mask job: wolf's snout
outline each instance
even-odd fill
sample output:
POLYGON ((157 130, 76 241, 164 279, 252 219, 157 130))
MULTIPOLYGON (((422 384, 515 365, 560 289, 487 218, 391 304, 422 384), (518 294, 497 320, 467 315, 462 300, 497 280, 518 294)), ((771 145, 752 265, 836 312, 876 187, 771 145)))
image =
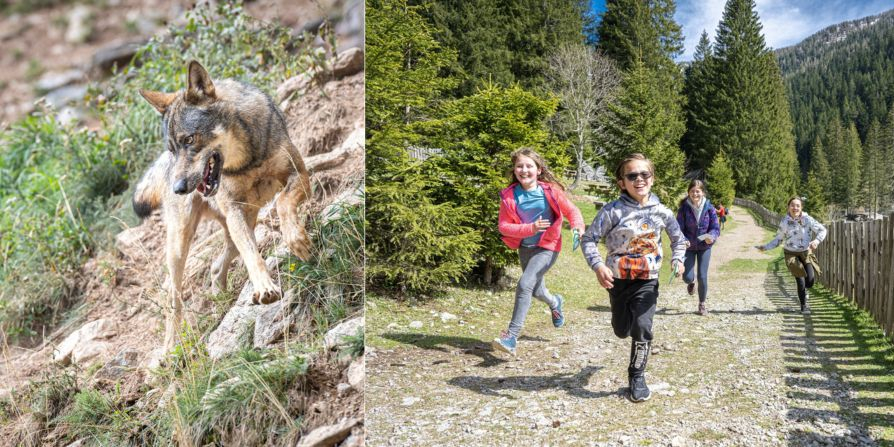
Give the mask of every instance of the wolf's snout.
POLYGON ((173 191, 177 194, 186 194, 188 191, 187 183, 186 179, 179 179, 181 180, 177 180, 173 187, 173 191))

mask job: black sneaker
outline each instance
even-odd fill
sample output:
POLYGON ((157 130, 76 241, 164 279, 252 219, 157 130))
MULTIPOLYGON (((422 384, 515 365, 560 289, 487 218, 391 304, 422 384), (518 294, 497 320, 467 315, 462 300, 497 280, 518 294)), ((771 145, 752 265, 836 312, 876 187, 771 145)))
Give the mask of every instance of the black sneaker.
POLYGON ((637 376, 629 378, 629 399, 633 402, 642 402, 647 400, 651 397, 651 393, 645 382, 644 376, 637 376))
POLYGON ((809 315, 811 313, 809 303, 806 303, 805 301, 805 303, 801 305, 801 313, 805 315, 809 315))
POLYGON ((687 284, 687 291, 690 296, 694 295, 695 284, 694 282, 692 283, 687 284))

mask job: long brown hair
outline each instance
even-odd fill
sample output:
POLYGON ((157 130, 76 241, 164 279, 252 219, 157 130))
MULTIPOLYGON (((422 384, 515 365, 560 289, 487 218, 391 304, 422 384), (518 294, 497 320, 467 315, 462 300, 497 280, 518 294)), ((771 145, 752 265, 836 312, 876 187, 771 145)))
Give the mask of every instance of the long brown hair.
POLYGON ((546 182, 556 186, 563 191, 566 190, 564 186, 557 178, 549 168, 544 158, 536 152, 533 148, 527 147, 522 147, 511 153, 511 165, 508 171, 509 185, 519 182, 514 173, 514 168, 519 156, 524 156, 532 159, 541 171, 538 180, 546 182))

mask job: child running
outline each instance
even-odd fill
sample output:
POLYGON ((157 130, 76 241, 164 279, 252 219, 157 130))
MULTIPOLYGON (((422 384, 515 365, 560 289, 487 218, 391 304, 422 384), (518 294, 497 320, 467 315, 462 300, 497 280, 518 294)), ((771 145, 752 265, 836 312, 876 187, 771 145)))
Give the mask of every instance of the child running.
POLYGON ((620 163, 615 173, 621 197, 602 208, 582 238, 583 255, 596 274, 601 285, 609 291, 613 330, 619 338, 632 337, 628 371, 629 387, 629 399, 635 403, 650 399, 650 391, 645 382, 645 369, 651 346, 653 317, 656 310, 659 286, 658 279, 662 256, 660 232, 663 228, 670 237, 673 252, 672 261, 675 275, 679 276, 687 244, 672 211, 660 203, 657 197, 650 192, 654 179, 654 164, 642 154, 636 153, 629 156, 620 163), (603 261, 596 244, 604 238, 608 257, 603 261))
POLYGON ((788 203, 788 213, 781 219, 777 233, 774 239, 764 245, 755 247, 762 251, 770 250, 783 243, 785 260, 787 268, 796 279, 797 289, 802 314, 810 314, 807 290, 813 286, 816 275, 820 274, 817 260, 813 250, 826 238, 826 228, 812 217, 802 211, 802 200, 796 196, 791 198, 788 203))
POLYGON ((722 202, 718 201, 716 209, 719 220, 720 225, 720 229, 723 230, 727 219, 727 209, 723 206, 722 202))
POLYGON ((546 288, 544 276, 557 259, 561 248, 562 221, 566 218, 577 235, 584 231, 583 219, 579 210, 565 197, 563 185, 558 181, 546 164, 544 159, 531 148, 521 148, 511 154, 512 167, 508 174, 510 185, 500 192, 499 229, 504 242, 510 249, 518 249, 519 260, 523 271, 516 289, 514 310, 508 329, 492 342, 494 349, 515 355, 517 340, 520 333, 533 296, 550 306, 553 325, 558 328, 564 324, 563 299, 561 295, 553 295, 546 288))
POLYGON ((707 309, 706 304, 708 279, 707 279, 712 247, 720 234, 720 227, 718 221, 718 213, 707 198, 705 184, 701 180, 693 179, 689 185, 687 195, 680 203, 676 216, 677 221, 688 242, 684 263, 683 281, 687 284, 687 291, 690 296, 694 294, 697 278, 699 303, 697 313, 703 316, 707 315, 707 309))

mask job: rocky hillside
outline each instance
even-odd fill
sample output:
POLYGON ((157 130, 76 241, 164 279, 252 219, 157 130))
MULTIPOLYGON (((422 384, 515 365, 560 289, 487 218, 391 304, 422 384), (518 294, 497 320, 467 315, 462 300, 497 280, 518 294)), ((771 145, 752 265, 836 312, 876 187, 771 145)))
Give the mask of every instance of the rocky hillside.
MULTIPOLYGON (((165 358, 158 350, 163 330, 163 316, 158 302, 165 297, 164 224, 158 213, 118 234, 109 249, 98 249, 70 281, 74 305, 66 310, 61 324, 42 334, 40 343, 5 346, 0 376, 0 444, 29 446, 148 445, 318 445, 362 445, 364 369, 362 302, 363 255, 364 84, 363 51, 338 41, 339 54, 283 82, 273 96, 286 115, 290 136, 301 152, 311 175, 313 196, 305 206, 308 230, 314 243, 312 260, 305 264, 288 254, 281 241, 277 213, 269 207, 262 209, 255 235, 275 278, 282 284, 285 298, 273 304, 257 306, 250 303, 251 287, 242 263, 237 259, 229 277, 230 292, 210 294, 210 259, 223 248, 223 236, 217 223, 203 222, 193 242, 186 272, 186 325, 182 330, 183 344, 165 358)), ((327 42, 317 43, 325 52, 333 48, 327 42)))

